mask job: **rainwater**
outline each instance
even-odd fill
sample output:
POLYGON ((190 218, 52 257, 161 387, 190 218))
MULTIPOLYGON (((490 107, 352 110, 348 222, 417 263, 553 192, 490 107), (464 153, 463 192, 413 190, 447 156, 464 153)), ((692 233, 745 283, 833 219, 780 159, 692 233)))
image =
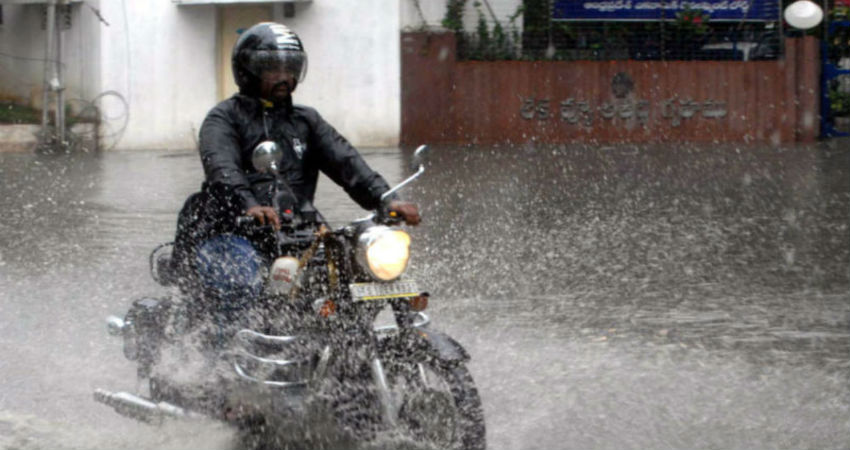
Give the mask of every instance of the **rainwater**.
MULTIPOLYGON (((424 223, 412 230, 414 259, 410 273, 432 292, 430 312, 436 326, 456 337, 472 354, 471 369, 483 396, 490 449, 604 449, 849 448, 850 432, 850 151, 841 147, 594 146, 434 147, 426 175, 404 194, 421 205, 424 223)), ((140 152, 50 157, 0 153, 0 449, 223 449, 231 447, 229 430, 209 424, 172 425, 160 430, 133 423, 92 400, 93 388, 135 390, 134 366, 122 358, 120 342, 106 335, 104 317, 123 313, 134 298, 164 293, 148 276, 147 255, 155 245, 172 239, 177 212, 187 196, 201 186, 202 170, 194 152, 140 152)), ((366 214, 329 180, 321 180, 316 205, 337 226, 366 214)), ((393 184, 408 174, 409 149, 363 149, 367 161, 393 184)))

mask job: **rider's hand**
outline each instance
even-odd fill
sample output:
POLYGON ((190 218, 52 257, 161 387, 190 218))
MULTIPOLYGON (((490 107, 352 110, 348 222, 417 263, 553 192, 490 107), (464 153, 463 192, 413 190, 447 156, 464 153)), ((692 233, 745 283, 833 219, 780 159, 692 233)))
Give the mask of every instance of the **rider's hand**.
POLYGON ((388 210, 391 216, 395 215, 400 217, 409 225, 416 225, 420 223, 421 219, 419 213, 418 206, 414 203, 399 201, 391 201, 388 206, 388 210))
POLYGON ((245 211, 245 214, 252 217, 262 225, 266 225, 267 223, 273 226, 275 230, 280 230, 280 220, 278 215, 274 208, 266 206, 257 206, 254 206, 245 211))

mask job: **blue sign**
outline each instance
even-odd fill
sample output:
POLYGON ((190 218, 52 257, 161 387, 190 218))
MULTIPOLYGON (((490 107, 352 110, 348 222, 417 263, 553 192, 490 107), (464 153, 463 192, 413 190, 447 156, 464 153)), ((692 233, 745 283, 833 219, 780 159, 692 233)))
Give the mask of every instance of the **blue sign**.
POLYGON ((677 13, 687 9, 702 11, 710 15, 710 21, 778 21, 780 10, 779 0, 668 0, 556 0, 553 9, 553 19, 565 21, 647 21, 674 20, 677 13))

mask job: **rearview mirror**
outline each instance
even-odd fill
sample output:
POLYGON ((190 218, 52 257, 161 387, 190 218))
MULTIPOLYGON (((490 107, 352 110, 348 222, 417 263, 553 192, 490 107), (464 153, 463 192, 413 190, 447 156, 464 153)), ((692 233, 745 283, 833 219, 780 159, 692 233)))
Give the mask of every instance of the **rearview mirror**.
POLYGON ((424 161, 426 155, 429 147, 426 145, 421 145, 416 150, 411 161, 411 169, 415 171, 415 173, 391 189, 382 194, 381 199, 383 201, 391 195, 413 181, 425 172, 424 161))
POLYGON ((427 158, 429 151, 429 145, 420 145, 415 151, 412 158, 411 163, 411 170, 416 171, 422 166, 427 158))
POLYGON ((282 151, 274 141, 267 140, 262 142, 255 147, 252 156, 252 164, 257 171, 261 173, 268 173, 277 174, 279 170, 279 164, 283 155, 282 151))

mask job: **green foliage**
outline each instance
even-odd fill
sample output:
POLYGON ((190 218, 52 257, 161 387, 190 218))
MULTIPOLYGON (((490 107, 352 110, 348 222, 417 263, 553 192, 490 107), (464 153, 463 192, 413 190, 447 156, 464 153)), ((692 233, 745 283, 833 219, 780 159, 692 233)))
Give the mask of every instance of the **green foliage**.
POLYGON ((564 22, 559 22, 557 23, 553 23, 553 29, 558 31, 569 37, 575 39, 576 35, 574 28, 569 25, 568 23, 564 22))
POLYGON ((0 123, 7 124, 41 124, 41 111, 36 109, 21 105, 10 103, 0 103, 0 123))
POLYGON ((496 22, 494 25, 492 33, 492 43, 495 49, 499 50, 504 48, 507 43, 507 37, 500 23, 496 22))
POLYGON ((850 92, 842 92, 837 89, 830 89, 828 95, 830 103, 830 107, 831 111, 834 116, 850 116, 850 92))
MULTIPOLYGON (((494 22, 491 28, 482 9, 482 3, 475 0, 474 5, 478 15, 475 31, 467 34, 462 29, 458 32, 460 52, 464 57, 474 60, 508 60, 515 59, 518 53, 518 45, 522 37, 516 22, 524 10, 522 4, 518 7, 516 12, 509 17, 509 31, 498 21, 494 22)), ((455 6, 449 3, 448 7, 455 6)))
POLYGON ((686 8, 676 14, 676 19, 674 26, 683 36, 703 36, 709 31, 708 23, 710 15, 701 10, 686 8))
POLYGON ((524 30, 533 33, 544 33, 548 31, 551 23, 551 15, 550 0, 524 0, 523 3, 524 30))
POLYGON ((482 11, 480 2, 475 1, 474 5, 478 14, 478 20, 476 30, 476 39, 474 42, 475 45, 471 48, 471 59, 490 59, 492 51, 492 44, 489 29, 486 20, 482 11))
POLYGON ((481 4, 479 2, 475 2, 475 6, 477 10, 478 14, 478 21, 476 31, 481 47, 488 47, 490 43, 490 38, 489 31, 485 17, 480 8, 481 4))
POLYGON ((514 24, 519 17, 523 15, 526 9, 524 4, 520 4, 515 11, 508 19, 509 19, 509 23, 514 24))
POLYGON ((463 32, 463 16, 467 0, 447 0, 447 7, 445 15, 442 21, 442 26, 457 33, 463 32))
MULTIPOLYGON (((41 124, 42 116, 41 110, 22 105, 9 102, 0 102, 0 124, 41 124)), ((66 125, 70 126, 78 122, 89 121, 89 119, 77 117, 73 115, 71 106, 66 103, 65 111, 66 125)), ((52 110, 49 115, 49 119, 51 122, 55 119, 55 115, 52 110)))
MULTIPOLYGON (((570 60, 672 59, 677 60, 701 57, 700 49, 711 39, 721 39, 727 36, 760 36, 775 29, 775 24, 763 24, 761 29, 749 24, 730 24, 710 20, 710 14, 702 10, 690 8, 677 13, 675 19, 669 21, 625 23, 600 21, 589 23, 552 20, 552 0, 522 0, 513 13, 500 21, 487 12, 489 0, 472 0, 478 18, 474 22, 467 18, 467 23, 474 24, 467 29, 463 27, 464 8, 469 6, 466 0, 447 0, 443 26, 456 33, 459 58, 464 59, 487 60, 541 60, 545 59, 570 60)), ((838 56, 850 56, 850 31, 846 35, 835 32, 830 41, 838 56)), ((850 17, 850 8, 842 7, 831 10, 834 17, 850 17)))
MULTIPOLYGON (((840 26, 832 28, 829 34, 826 38, 827 48, 827 57, 832 60, 843 58, 850 56, 850 28, 840 26)), ((844 6, 838 6, 830 11, 830 21, 850 21, 850 7, 844 6)))
POLYGON ((505 48, 509 47, 511 51, 512 55, 516 54, 519 46, 522 40, 522 37, 517 24, 517 19, 523 16, 525 11, 525 4, 519 4, 515 12, 509 17, 510 36, 509 39, 505 44, 505 48))
POLYGON ((838 5, 834 7, 829 11, 830 19, 835 20, 850 20, 850 6, 842 5, 838 5))

